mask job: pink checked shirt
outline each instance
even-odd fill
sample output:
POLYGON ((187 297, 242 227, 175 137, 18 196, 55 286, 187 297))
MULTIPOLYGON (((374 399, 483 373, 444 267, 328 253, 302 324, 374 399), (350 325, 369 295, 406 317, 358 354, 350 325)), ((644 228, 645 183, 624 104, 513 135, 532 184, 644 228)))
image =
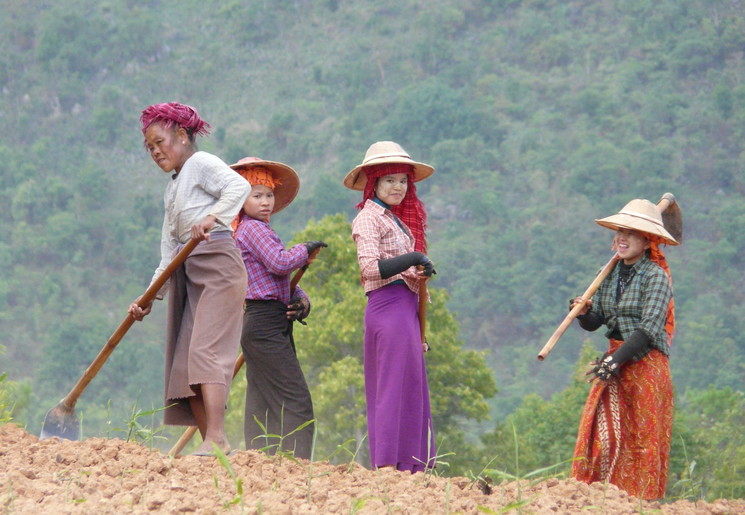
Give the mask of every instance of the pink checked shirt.
POLYGON ((406 226, 402 224, 405 229, 400 228, 391 211, 371 200, 367 200, 363 208, 352 222, 352 236, 357 246, 358 261, 361 272, 361 280, 366 293, 391 283, 402 278, 412 292, 418 293, 419 279, 413 266, 402 273, 387 279, 381 279, 378 267, 378 260, 391 258, 414 251, 414 238, 406 226))

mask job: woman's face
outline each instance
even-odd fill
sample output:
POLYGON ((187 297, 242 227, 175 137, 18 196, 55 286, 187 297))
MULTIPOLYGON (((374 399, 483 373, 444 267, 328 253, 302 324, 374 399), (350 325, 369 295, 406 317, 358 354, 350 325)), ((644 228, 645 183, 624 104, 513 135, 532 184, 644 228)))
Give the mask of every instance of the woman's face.
POLYGON ((275 203, 275 197, 272 189, 263 185, 253 185, 250 193, 243 206, 244 211, 249 217, 260 220, 268 223, 274 207, 275 203))
POLYGON ((385 203, 391 206, 397 206, 402 202, 406 193, 408 185, 408 174, 404 173, 398 173, 378 177, 375 189, 375 193, 378 198, 385 203))
POLYGON ((650 248, 650 242, 640 232, 628 229, 621 228, 616 231, 613 242, 619 256, 623 260, 626 265, 630 265, 638 261, 642 256, 646 250, 650 248))
POLYGON ((174 127, 165 128, 161 123, 153 123, 146 130, 145 134, 146 146, 153 160, 164 172, 179 171, 187 159, 193 153, 191 145, 184 129, 182 128, 175 129, 174 127))

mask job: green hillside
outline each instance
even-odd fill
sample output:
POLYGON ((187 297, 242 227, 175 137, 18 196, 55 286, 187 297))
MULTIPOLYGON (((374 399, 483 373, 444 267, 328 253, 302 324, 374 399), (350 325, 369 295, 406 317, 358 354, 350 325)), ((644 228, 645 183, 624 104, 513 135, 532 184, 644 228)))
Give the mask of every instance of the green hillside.
MULTIPOLYGON (((684 242, 666 252, 673 272, 678 324, 671 360, 679 405, 701 415, 707 393, 745 391, 745 278, 745 3, 731 0, 376 0, 178 1, 0 0, 0 213, 6 225, 0 246, 0 370, 26 389, 16 417, 36 431, 45 411, 66 393, 125 315, 127 305, 144 290, 158 261, 163 189, 167 178, 145 154, 137 117, 148 104, 176 100, 196 106, 214 130, 199 146, 231 163, 249 154, 291 164, 303 181, 298 199, 272 222, 287 243, 311 221, 340 213, 350 221, 360 194, 344 189, 340 182, 374 140, 392 139, 438 171, 417 188, 430 213, 429 250, 438 272, 433 284, 442 296, 443 338, 459 340, 468 351, 483 351, 494 376, 479 393, 489 408, 459 414, 458 422, 472 444, 507 418, 573 388, 572 375, 586 341, 599 350, 606 344, 601 335, 570 328, 544 363, 535 356, 566 313, 568 298, 582 292, 610 256, 611 232, 592 221, 614 213, 633 197, 657 200, 666 191, 674 192, 684 212, 684 242), (459 328, 450 335, 450 314, 459 328)), ((163 307, 132 329, 83 398, 88 417, 99 422, 137 402, 146 408, 161 402, 163 307)), ((313 366, 311 382, 319 385, 325 368, 313 366)), ((579 412, 564 431, 571 436, 579 412)), ((313 292, 322 300, 328 285, 313 292)))

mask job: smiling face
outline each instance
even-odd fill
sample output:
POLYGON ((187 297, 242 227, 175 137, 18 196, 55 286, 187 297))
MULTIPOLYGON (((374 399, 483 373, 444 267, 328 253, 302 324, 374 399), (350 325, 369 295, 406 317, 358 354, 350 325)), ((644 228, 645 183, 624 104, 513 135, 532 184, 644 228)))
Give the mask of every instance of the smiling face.
POLYGON ((244 203, 243 210, 249 217, 260 220, 268 223, 274 207, 275 201, 274 191, 269 187, 262 185, 254 185, 248 197, 244 203))
POLYGON ((645 236, 641 232, 622 228, 616 231, 613 242, 619 256, 623 260, 626 265, 630 265, 638 261, 642 256, 646 250, 650 248, 650 243, 645 236))
POLYGON ((182 127, 177 129, 173 127, 166 128, 160 123, 153 123, 147 129, 145 133, 146 148, 149 152, 152 159, 164 172, 170 172, 174 170, 178 173, 185 162, 193 153, 193 150, 185 130, 182 127))
POLYGON ((403 201, 408 187, 408 174, 404 173, 397 173, 395 174, 382 176, 377 179, 375 189, 375 193, 378 199, 391 206, 397 206, 403 201))

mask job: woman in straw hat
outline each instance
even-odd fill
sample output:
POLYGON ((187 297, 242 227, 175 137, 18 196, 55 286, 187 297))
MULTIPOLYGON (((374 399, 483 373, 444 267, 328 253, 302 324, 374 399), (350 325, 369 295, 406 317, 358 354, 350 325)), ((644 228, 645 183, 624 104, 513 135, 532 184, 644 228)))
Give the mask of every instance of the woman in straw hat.
POLYGON ((311 253, 318 248, 327 246, 323 241, 314 241, 296 245, 286 250, 279 236, 269 225, 271 215, 280 211, 292 202, 299 189, 299 179, 294 170, 285 164, 248 157, 230 166, 251 184, 252 188, 237 222, 235 238, 248 274, 241 346, 245 360, 247 384, 244 423, 246 449, 259 449, 269 447, 272 454, 276 451, 278 443, 261 437, 268 434, 289 435, 282 443, 283 449, 294 451, 294 457, 310 459, 313 431, 314 412, 310 393, 296 354, 292 328, 293 320, 301 321, 308 316, 311 306, 308 295, 298 286, 291 292, 291 272, 308 264, 311 253), (301 430, 291 433, 305 424, 301 430))
MULTIPOLYGON (((164 194, 165 212, 161 241, 161 261, 152 279, 160 275, 175 255, 189 239, 200 242, 185 262, 170 278, 168 321, 165 374, 165 405, 164 424, 198 426, 203 440, 195 455, 207 455, 213 452, 213 443, 226 453, 231 449, 224 428, 225 407, 232 378, 232 369, 241 334, 242 302, 246 279, 246 272, 232 238, 231 223, 243 204, 250 187, 216 156, 198 150, 195 141, 196 136, 206 134, 209 126, 191 106, 173 102, 153 105, 142 111, 141 119, 146 148, 157 165, 165 172, 174 172, 164 194)), ((135 301, 128 310, 137 321, 150 312, 150 305, 143 309, 135 301)), ((166 290, 165 285, 156 298, 162 298, 166 290)))
MULTIPOLYGON (((594 381, 582 414, 572 469, 572 477, 585 482, 608 481, 632 495, 647 499, 663 498, 665 493, 673 416, 673 391, 668 358, 674 327, 673 298, 670 271, 660 246, 679 244, 665 229, 659 209, 649 200, 635 199, 628 203, 619 213, 596 221, 599 225, 615 230, 613 245, 620 259, 615 269, 602 283, 592 301, 588 301, 578 318, 581 327, 592 332, 605 324, 610 343, 609 350, 591 365, 590 375, 594 381)), ((581 299, 577 298, 570 303, 571 307, 581 299)))
POLYGON ((421 342, 419 322, 417 316, 419 284, 434 273, 433 263, 426 256, 426 215, 423 204, 417 197, 415 183, 430 176, 435 171, 431 166, 413 161, 400 145, 384 140, 370 146, 362 163, 347 174, 344 180, 345 187, 363 191, 363 200, 357 207, 361 210, 352 223, 353 238, 356 244, 362 284, 368 297, 368 303, 365 312, 364 365, 370 459, 373 468, 389 466, 414 472, 433 466, 434 444, 429 394, 424 355, 427 345, 421 342), (416 270, 419 264, 424 270, 416 270))

